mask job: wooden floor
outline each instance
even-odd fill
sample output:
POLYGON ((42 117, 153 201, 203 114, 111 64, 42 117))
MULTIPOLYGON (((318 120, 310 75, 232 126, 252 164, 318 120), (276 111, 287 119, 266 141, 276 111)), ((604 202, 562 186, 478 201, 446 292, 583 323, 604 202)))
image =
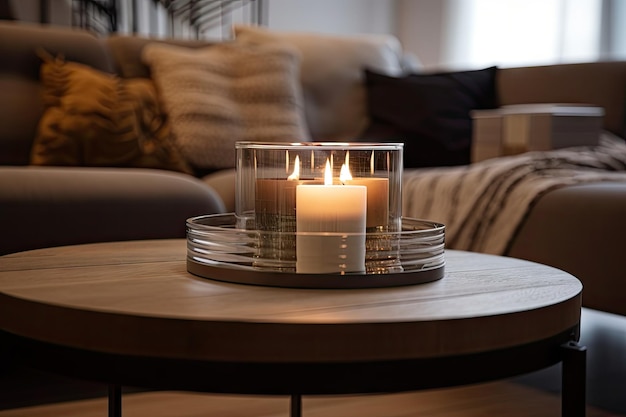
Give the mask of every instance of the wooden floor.
MULTIPOLYGON (((504 381, 458 388, 411 393, 367 396, 332 397, 303 397, 303 417, 341 417, 345 416, 366 417, 408 417, 417 416, 440 417, 488 417, 497 416, 520 417, 552 417, 560 415, 560 397, 516 383, 504 381)), ((287 398, 277 397, 223 396, 173 392, 130 393, 123 397, 123 417, 285 417, 289 415, 289 402, 287 398)), ((73 402, 0 411, 0 417, 104 417, 107 412, 107 399, 92 399, 73 402)), ((623 417, 590 406, 587 411, 587 417, 623 417)))

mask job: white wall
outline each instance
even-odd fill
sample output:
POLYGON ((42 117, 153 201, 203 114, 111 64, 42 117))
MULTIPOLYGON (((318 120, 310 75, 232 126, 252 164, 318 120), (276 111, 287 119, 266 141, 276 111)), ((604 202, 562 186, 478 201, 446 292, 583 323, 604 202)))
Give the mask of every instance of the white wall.
POLYGON ((445 42, 446 34, 444 30, 447 17, 445 0, 397 0, 396 9, 396 33, 406 51, 416 55, 424 67, 437 66, 444 59, 442 46, 445 42))
POLYGON ((339 34, 374 33, 395 33, 395 10, 396 0, 266 0, 267 9, 268 25, 271 29, 285 31, 308 31, 339 34))
MULTIPOLYGON (((306 31, 337 34, 384 33, 396 35, 407 51, 416 55, 426 69, 464 68, 468 49, 462 39, 472 30, 463 11, 469 3, 465 0, 262 0, 265 7, 265 15, 269 28, 281 31, 306 31)), ((614 22, 606 36, 610 39, 604 59, 626 59, 626 24, 620 26, 619 21, 626 21, 626 0, 596 0, 611 6, 609 20, 614 22)), ((11 0, 13 9, 19 19, 35 22, 39 21, 39 0, 11 0)), ((72 0, 50 0, 50 20, 56 24, 70 24, 71 19, 69 8, 72 0)), ((161 17, 157 17, 158 24, 142 24, 140 32, 161 33, 169 23, 161 17)), ((215 38, 228 37, 229 29, 216 28, 215 38)), ((152 13, 140 10, 139 17, 145 18, 152 13)), ((122 31, 127 31, 131 28, 122 27, 122 31)), ((143 0, 144 4, 153 1, 143 0)))
POLYGON ((536 17, 527 9, 521 15, 504 0, 492 0, 494 7, 479 12, 471 9, 472 2, 465 0, 396 0, 397 26, 397 35, 406 50, 418 56, 425 69, 468 69, 491 65, 508 66, 552 64, 562 62, 576 62, 603 59, 626 59, 626 0, 563 0, 559 2, 547 2, 543 0, 536 0, 514 3, 535 8, 536 17), (604 23, 611 26, 601 28, 606 33, 605 45, 600 45, 594 24, 598 22, 596 13, 590 11, 598 5, 610 9, 610 14, 604 23), (558 15, 549 18, 545 8, 556 4, 558 15), (477 28, 472 26, 472 20, 484 22, 477 28), (505 8, 508 13, 496 14, 500 8, 505 8), (569 20, 563 20, 563 16, 575 16, 569 20), (582 10, 589 10, 583 14, 575 15, 582 10))

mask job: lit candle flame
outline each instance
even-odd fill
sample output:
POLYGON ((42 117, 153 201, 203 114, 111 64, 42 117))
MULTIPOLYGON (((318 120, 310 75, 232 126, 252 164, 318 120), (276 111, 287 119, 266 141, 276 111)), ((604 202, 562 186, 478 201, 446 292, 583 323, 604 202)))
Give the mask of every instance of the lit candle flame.
POLYGON ((345 161, 341 168, 340 173, 340 182, 345 185, 345 182, 353 179, 350 171, 349 164, 349 151, 346 151, 345 160, 345 161))
MULTIPOLYGON (((345 162, 341 167, 339 179, 341 183, 345 185, 345 182, 353 179, 348 165, 345 162)), ((324 185, 332 185, 333 183, 332 170, 329 158, 327 159, 325 168, 324 177, 324 185)))
POLYGON ((348 181, 353 179, 348 166, 349 165, 343 164, 341 168, 340 175, 340 182, 345 185, 346 181, 348 181))
POLYGON ((292 174, 288 176, 288 180, 298 180, 300 175, 300 162, 299 157, 300 156, 296 155, 294 163, 294 169, 292 174))

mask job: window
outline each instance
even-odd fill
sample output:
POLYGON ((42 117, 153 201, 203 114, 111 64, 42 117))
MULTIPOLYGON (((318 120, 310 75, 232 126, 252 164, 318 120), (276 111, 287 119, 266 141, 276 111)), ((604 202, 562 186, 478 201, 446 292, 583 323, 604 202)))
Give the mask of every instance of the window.
POLYGON ((451 3, 448 11, 449 33, 446 59, 452 66, 477 67, 496 65, 503 67, 511 66, 534 65, 600 60, 601 56, 603 37, 603 11, 603 0, 459 0, 451 3))

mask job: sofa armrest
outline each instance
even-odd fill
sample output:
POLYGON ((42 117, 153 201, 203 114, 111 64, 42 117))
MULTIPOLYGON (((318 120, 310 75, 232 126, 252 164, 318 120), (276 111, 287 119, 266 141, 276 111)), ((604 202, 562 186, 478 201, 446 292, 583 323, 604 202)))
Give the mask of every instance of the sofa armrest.
POLYGON ((626 292, 626 275, 624 265, 624 241, 626 234, 626 183, 601 182, 589 184, 570 186, 551 191, 542 197, 531 210, 512 243, 507 255, 547 264, 565 270, 578 278, 583 284, 583 306, 611 313, 626 315, 626 304, 623 297, 626 292))
POLYGON ((225 170, 220 170, 203 177, 202 180, 210 187, 216 191, 224 203, 226 212, 235 212, 236 208, 236 169, 223 169, 225 170))
POLYGON ((602 107, 605 111, 603 128, 621 137, 626 136, 626 68, 626 61, 613 61, 611 62, 597 62, 577 63, 511 68, 503 68, 498 71, 497 88, 499 96, 500 105, 539 103, 579 103, 590 104, 602 107))
POLYGON ((201 181, 187 175, 166 171, 143 169, 28 167, 0 167, 0 254, 45 247, 105 241, 163 238, 184 238, 186 231, 185 219, 198 215, 224 212, 224 205, 217 193, 201 181))

